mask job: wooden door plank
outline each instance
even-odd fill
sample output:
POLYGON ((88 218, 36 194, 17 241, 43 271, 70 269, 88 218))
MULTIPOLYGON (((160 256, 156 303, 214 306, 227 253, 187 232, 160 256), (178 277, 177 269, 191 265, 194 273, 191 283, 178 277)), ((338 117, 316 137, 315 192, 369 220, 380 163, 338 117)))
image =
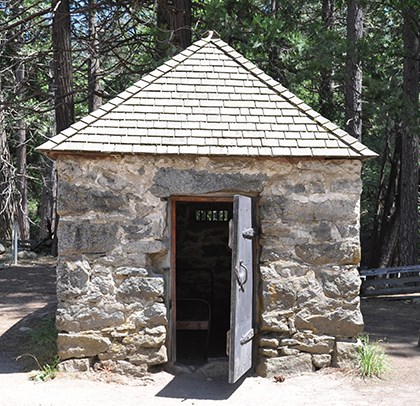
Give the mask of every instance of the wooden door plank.
POLYGON ((231 311, 229 353, 229 383, 234 383, 248 371, 252 366, 253 308, 253 239, 249 237, 249 231, 252 227, 252 199, 248 197, 236 195, 234 198, 234 214, 232 226, 232 259, 231 282, 231 311))

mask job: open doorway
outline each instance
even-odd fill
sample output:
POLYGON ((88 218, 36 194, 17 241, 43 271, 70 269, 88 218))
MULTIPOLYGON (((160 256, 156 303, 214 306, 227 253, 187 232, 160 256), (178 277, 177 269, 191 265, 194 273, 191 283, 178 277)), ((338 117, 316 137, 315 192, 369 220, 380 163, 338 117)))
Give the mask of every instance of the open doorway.
POLYGON ((175 201, 175 253, 176 280, 175 285, 176 309, 176 361, 194 363, 204 361, 209 358, 218 358, 226 356, 226 347, 227 333, 230 327, 231 271, 232 251, 229 247, 229 223, 233 215, 233 202, 225 201, 175 201))
POLYGON ((252 352, 254 332, 253 321, 254 251, 257 234, 254 219, 253 199, 249 196, 235 195, 231 198, 199 198, 175 197, 172 201, 172 241, 171 245, 172 281, 171 320, 173 361, 192 363, 212 357, 218 358, 228 356, 228 383, 234 383, 252 367, 252 352))

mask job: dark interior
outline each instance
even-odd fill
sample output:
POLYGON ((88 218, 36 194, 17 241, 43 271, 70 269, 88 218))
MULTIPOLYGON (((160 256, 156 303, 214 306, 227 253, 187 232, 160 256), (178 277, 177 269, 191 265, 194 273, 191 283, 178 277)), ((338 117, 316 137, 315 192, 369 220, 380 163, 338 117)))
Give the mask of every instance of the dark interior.
POLYGON ((218 202, 176 202, 176 278, 177 320, 209 320, 208 328, 202 329, 177 329, 176 342, 177 358, 179 362, 204 360, 209 358, 226 356, 226 334, 229 329, 230 321, 230 284, 231 250, 228 246, 229 234, 229 222, 232 217, 232 203, 218 202))

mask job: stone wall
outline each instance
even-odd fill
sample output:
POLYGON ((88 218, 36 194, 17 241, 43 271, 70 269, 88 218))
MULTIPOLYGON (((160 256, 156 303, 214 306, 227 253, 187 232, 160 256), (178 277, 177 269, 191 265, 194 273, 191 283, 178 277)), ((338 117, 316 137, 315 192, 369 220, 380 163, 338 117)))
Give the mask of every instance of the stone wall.
POLYGON ((151 366, 165 363, 168 359, 168 305, 170 276, 169 239, 169 197, 175 195, 206 195, 242 193, 255 196, 259 201, 260 247, 256 282, 258 287, 257 310, 258 373, 268 375, 288 362, 291 369, 323 367, 329 364, 336 339, 351 337, 359 333, 363 325, 359 305, 359 280, 356 268, 360 258, 359 243, 359 229, 360 161, 277 159, 131 156, 94 158, 78 156, 57 157, 59 180, 59 257, 57 290, 59 302, 57 317, 59 355, 62 360, 77 359, 119 371, 142 374, 151 366))
POLYGON ((279 167, 262 192, 260 201, 262 237, 259 275, 260 279, 261 332, 259 346, 260 357, 257 372, 262 375, 270 375, 279 370, 308 370, 330 365, 336 339, 353 337, 363 330, 363 321, 359 308, 359 296, 360 280, 356 267, 360 259, 359 232, 359 197, 361 185, 358 175, 359 163, 353 162, 301 161, 292 168, 285 166, 279 167))

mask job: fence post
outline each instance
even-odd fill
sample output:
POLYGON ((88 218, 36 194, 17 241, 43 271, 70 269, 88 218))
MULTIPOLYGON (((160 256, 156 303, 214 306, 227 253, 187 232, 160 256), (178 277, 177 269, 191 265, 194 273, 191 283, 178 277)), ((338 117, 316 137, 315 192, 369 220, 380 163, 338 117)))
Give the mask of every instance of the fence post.
POLYGON ((14 219, 13 234, 13 261, 14 265, 17 265, 18 263, 18 223, 16 219, 14 219))

